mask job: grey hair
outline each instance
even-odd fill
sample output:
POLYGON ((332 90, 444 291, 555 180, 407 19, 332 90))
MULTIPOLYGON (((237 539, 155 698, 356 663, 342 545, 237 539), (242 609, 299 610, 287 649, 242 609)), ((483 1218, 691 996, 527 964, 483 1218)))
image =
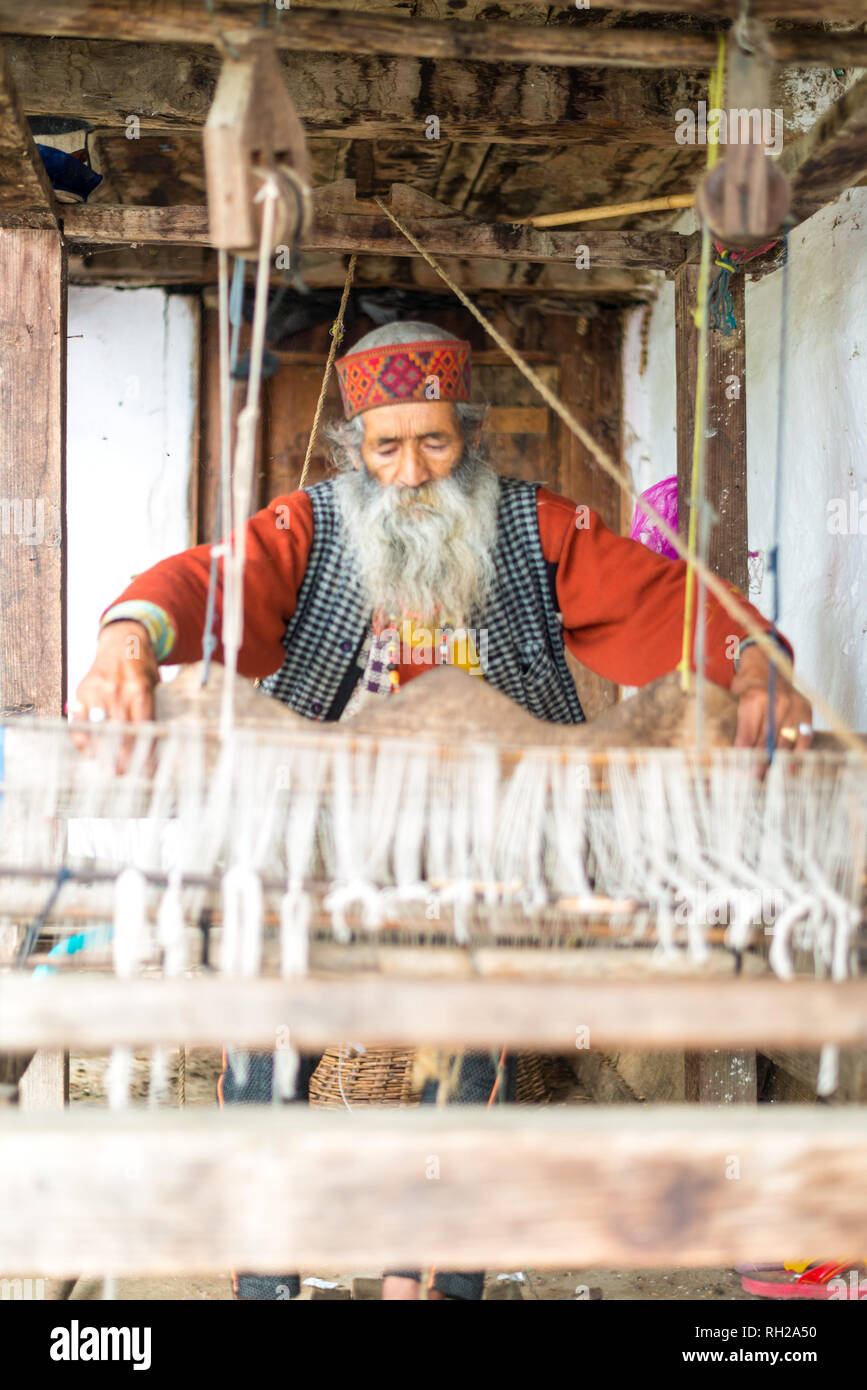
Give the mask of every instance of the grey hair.
MULTIPOLYGON (((422 341, 454 339, 455 333, 423 321, 405 320, 377 327, 361 338, 348 352, 361 352, 370 348, 422 341)), ((364 415, 358 415, 350 420, 337 420, 325 426, 322 432, 331 447, 332 459, 336 469, 345 472, 361 464, 360 446, 364 437, 364 415)), ((477 439, 487 411, 487 406, 481 403, 455 402, 453 406, 458 418, 466 451, 480 452, 477 439)))

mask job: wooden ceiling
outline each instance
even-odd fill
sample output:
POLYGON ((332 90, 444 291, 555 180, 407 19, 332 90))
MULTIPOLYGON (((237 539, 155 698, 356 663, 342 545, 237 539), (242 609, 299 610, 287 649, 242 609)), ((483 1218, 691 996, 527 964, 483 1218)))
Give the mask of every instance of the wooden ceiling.
MULTIPOLYGON (((466 218, 494 224, 568 208, 691 191, 705 160, 705 149, 676 144, 674 112, 707 96, 708 66, 720 20, 738 11, 734 0, 644 0, 591 8, 529 0, 329 0, 328 7, 297 0, 286 11, 254 0, 214 1, 218 24, 209 16, 205 0, 28 0, 0 0, 0 25, 8 70, 25 115, 82 118, 91 124, 88 151, 105 179, 87 206, 202 207, 205 200, 201 133, 222 61, 215 42, 265 15, 280 45, 287 85, 307 130, 317 186, 354 178, 361 200, 405 184, 466 218), (426 139, 426 120, 434 115, 440 122, 440 139, 426 139), (128 117, 140 122, 140 139, 127 139, 128 117)), ((813 24, 818 7, 806 0, 752 0, 751 14, 767 16, 779 53, 823 70, 842 96, 850 82, 852 60, 867 56, 867 0, 826 0, 821 9, 826 25, 813 24)), ((612 302, 648 297, 659 273, 629 264, 601 267, 579 275, 570 264, 454 257, 448 263, 464 285, 477 289, 612 302)), ((209 281, 214 275, 213 255, 206 246, 96 247, 71 259, 71 278, 144 283, 209 281)), ((359 282, 438 289, 436 276, 417 257, 367 254, 359 263, 359 282)), ((344 256, 322 248, 305 253, 301 272, 312 286, 339 284, 344 276, 344 256)), ((603 222, 603 229, 666 229, 680 214, 666 213, 603 222)), ((780 66, 775 104, 783 108, 789 134, 796 134, 786 67, 780 66)))

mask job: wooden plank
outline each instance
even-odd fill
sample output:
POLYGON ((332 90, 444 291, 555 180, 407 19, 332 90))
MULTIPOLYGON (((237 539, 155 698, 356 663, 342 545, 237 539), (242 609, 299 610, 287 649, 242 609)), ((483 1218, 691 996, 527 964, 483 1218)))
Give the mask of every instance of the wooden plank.
MULTIPOLYGON (((403 55, 435 60, 456 59, 487 64, 530 63, 568 67, 621 67, 709 69, 716 59, 716 40, 713 34, 660 28, 643 30, 581 25, 534 26, 485 22, 440 22, 401 18, 370 11, 360 14, 340 10, 292 9, 290 21, 273 29, 276 46, 296 52, 403 55)), ((163 43, 214 44, 215 26, 204 7, 194 9, 176 0, 162 0, 158 7, 131 6, 123 0, 43 0, 22 7, 19 0, 0 0, 0 32, 60 37, 163 43)), ((867 39, 854 33, 829 34, 818 27, 768 35, 768 46, 775 60, 805 66, 860 66, 867 62, 867 39)), ((248 7, 222 0, 217 29, 230 40, 234 31, 240 38, 259 24, 248 7)))
POLYGON ((547 435, 549 427, 548 407, 491 406, 485 417, 485 428, 488 432, 496 434, 534 434, 547 435))
POLYGON ((741 1260, 768 1260, 791 1248, 845 1250, 863 1241, 867 1218, 867 1108, 768 1107, 721 1110, 628 1106, 547 1109, 460 1107, 319 1112, 296 1106, 234 1107, 227 1111, 113 1113, 85 1108, 54 1117, 8 1112, 0 1129, 4 1179, 0 1194, 0 1267, 43 1274, 164 1273, 245 1268, 266 1271, 432 1265, 443 1268, 722 1266, 741 1260))
POLYGON ((756 1103, 758 1097, 756 1051, 715 1049, 707 1052, 687 1052, 685 1056, 685 1097, 687 1101, 695 1101, 707 1104, 756 1103))
POLYGON ((69 1103, 69 1053, 61 1049, 49 1049, 37 1051, 19 1082, 19 1104, 24 1110, 44 1112, 63 1109, 69 1103))
POLYGON ((55 203, 52 188, 34 141, 16 90, 5 46, 0 46, 0 216, 10 211, 35 210, 43 215, 43 225, 54 225, 55 203))
POLYGON ((867 172, 867 76, 864 76, 833 104, 803 136, 785 148, 780 157, 780 169, 790 176, 792 194, 791 211, 797 221, 803 221, 825 204, 835 200, 844 190, 857 184, 867 172))
MULTIPOLYGON (((589 268, 625 268, 675 270, 685 259, 692 244, 691 237, 668 231, 644 232, 595 229, 581 233, 552 231, 453 217, 400 218, 432 255, 542 263, 575 264, 578 241, 589 248, 589 268)), ((207 208, 196 206, 148 208, 81 204, 63 210, 63 232, 71 246, 139 244, 209 244, 207 208)), ((300 243, 305 251, 356 251, 361 254, 414 257, 418 253, 386 217, 349 213, 330 213, 317 209, 314 225, 300 243)))
POLYGON ((4 286, 0 311, 0 339, 3 345, 3 369, 0 375, 0 417, 3 421, 0 472, 4 481, 0 521, 0 652, 0 704, 5 710, 60 716, 65 698, 66 631, 64 589, 65 553, 66 260, 60 232, 48 230, 0 230, 0 284, 4 286))
POLYGON ((744 1046, 802 1048, 819 1040, 854 1047, 867 1045, 867 978, 843 982, 755 978, 641 979, 425 979, 346 974, 333 978, 231 980, 223 978, 125 980, 86 976, 33 980, 10 975, 0 978, 0 1050, 14 1052, 41 1046, 91 1050, 113 1045, 228 1045, 269 1046, 279 1030, 288 1026, 298 1049, 312 1051, 347 1037, 369 1044, 492 1047, 505 1042, 528 1050, 571 1051, 578 1037, 600 1050, 618 1047, 665 1049, 744 1046))

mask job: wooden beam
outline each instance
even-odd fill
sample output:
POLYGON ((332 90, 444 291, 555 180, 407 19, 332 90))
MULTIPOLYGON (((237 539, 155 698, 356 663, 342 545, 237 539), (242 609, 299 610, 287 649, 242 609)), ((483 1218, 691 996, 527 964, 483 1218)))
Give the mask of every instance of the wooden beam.
MULTIPOLYGON (((752 18, 768 20, 814 21, 820 10, 823 19, 861 21, 864 17, 863 0, 822 0, 819 9, 815 0, 750 0, 749 13, 752 18)), ((603 9, 614 12, 677 14, 709 19, 736 19, 742 8, 742 0, 605 0, 603 9)), ((528 3, 548 7, 552 0, 528 0, 528 3)), ((555 4, 570 5, 574 0, 554 0, 555 4)), ((253 0, 241 0, 241 3, 253 3, 253 0)))
MULTIPOLYGON (((583 228, 575 232, 544 231, 508 224, 485 224, 459 218, 452 220, 401 219, 432 255, 575 265, 579 245, 589 248, 589 269, 654 269, 672 271, 686 258, 690 245, 689 238, 673 232, 617 231, 583 228)), ((355 250, 377 255, 416 255, 411 245, 384 216, 368 218, 346 214, 317 215, 312 229, 302 244, 305 250, 355 250)), ((583 271, 575 269, 576 281, 583 271)))
POLYGON ((19 1103, 22 1109, 32 1111, 61 1110, 69 1103, 69 1053, 61 1049, 39 1050, 31 1060, 19 1083, 19 1103))
MULTIPOLYGON (((409 56, 420 59, 459 60, 493 65, 537 63, 545 66, 710 69, 716 60, 716 35, 659 28, 640 30, 574 24, 553 26, 471 22, 439 22, 398 18, 377 12, 357 14, 343 10, 292 9, 290 21, 274 29, 275 44, 290 51, 409 56)), ((222 2, 216 26, 204 8, 193 9, 177 1, 163 0, 159 7, 144 9, 116 0, 36 0, 24 7, 19 0, 0 0, 0 33, 160 43, 215 44, 215 34, 247 33, 259 23, 248 6, 222 2)), ((801 66, 859 66, 867 64, 867 38, 857 34, 829 34, 820 27, 768 34, 769 53, 776 61, 801 66)))
MULTIPOLYGON (((713 571, 743 591, 748 592, 746 465, 746 387, 744 274, 734 274, 730 281, 736 327, 728 337, 718 331, 710 331, 707 373, 708 408, 705 465, 705 495, 717 515, 711 534, 708 560, 713 571)), ((677 385, 677 447, 679 532, 685 537, 688 529, 691 484, 698 333, 692 314, 697 302, 699 266, 689 264, 675 273, 675 354, 677 385)))
POLYGON ((629 1105, 596 1108, 456 1107, 323 1112, 297 1106, 231 1107, 227 1110, 110 1112, 84 1108, 53 1117, 7 1112, 0 1128, 0 1267, 47 1275, 161 1274, 246 1268, 264 1272, 372 1267, 535 1268, 722 1266, 740 1261, 778 1259, 781 1249, 843 1250, 863 1248, 867 1225, 867 1108, 796 1106, 717 1110, 629 1105))
POLYGON ((28 125, 13 79, 5 47, 0 44, 0 217, 10 210, 19 211, 30 210, 42 215, 42 225, 49 227, 54 223, 55 202, 52 188, 28 125))
POLYGON ((136 246, 165 244, 210 246, 207 205, 140 207, 131 207, 123 205, 79 204, 66 206, 62 211, 62 224, 66 241, 73 245, 129 245, 136 246))
MULTIPOLYGON (((602 145, 671 151, 677 107, 702 95, 700 80, 635 70, 593 72, 530 65, 494 71, 460 61, 433 64, 417 58, 365 57, 327 52, 307 54, 302 64, 285 54, 281 59, 286 86, 310 138, 409 141, 429 150, 425 120, 432 111, 439 116, 443 141, 523 144, 546 149, 559 145, 602 145), (660 81, 672 92, 661 102, 660 81)), ((93 125, 128 133, 127 118, 134 114, 142 132, 200 132, 208 115, 220 69, 219 54, 208 48, 9 36, 7 44, 21 98, 29 115, 86 117, 93 125)))
POLYGON ((60 231, 0 228, 0 341, 3 345, 3 368, 0 374, 0 417, 3 421, 0 472, 3 480, 0 519, 0 703, 6 711, 61 716, 66 684, 65 549, 66 259, 60 231))
MULTIPOLYGON (((588 246, 590 269, 661 269, 671 272, 686 259, 692 240, 675 232, 616 231, 595 229, 578 232, 542 231, 526 227, 439 216, 430 218, 407 218, 407 225, 433 255, 539 263, 575 264, 578 244, 588 246)), ((63 231, 70 245, 177 244, 209 245, 207 209, 203 206, 146 208, 81 204, 63 209, 63 231)), ((376 256, 416 256, 415 250, 384 215, 323 212, 317 204, 314 225, 301 244, 304 251, 356 252, 376 256)), ((576 286, 583 272, 575 269, 576 286)))
POLYGON ((221 978, 127 980, 82 976, 38 981, 11 975, 0 977, 0 1050, 14 1053, 45 1046, 87 1050, 114 1045, 242 1045, 265 1047, 288 1025, 294 1046, 309 1052, 347 1037, 369 1044, 491 1047, 504 1044, 550 1051, 572 1050, 580 1028, 593 1048, 627 1047, 665 1050, 744 1045, 798 1049, 824 1041, 852 1047, 867 1045, 867 978, 839 983, 799 980, 784 983, 773 978, 617 979, 606 977, 562 981, 534 978, 486 979, 385 978, 346 974, 336 978, 230 980, 221 978))
POLYGON ((835 200, 844 190, 857 184, 867 173, 867 76, 864 76, 830 107, 803 136, 785 148, 780 157, 780 169, 791 178, 792 199, 791 210, 797 222, 804 221, 822 206, 835 200))
MULTIPOLYGON (((572 268, 566 265, 534 266, 532 262, 513 263, 487 260, 464 261, 447 257, 444 265, 457 284, 469 294, 493 294, 530 305, 550 297, 562 305, 589 301, 624 305, 653 298, 658 290, 653 271, 613 270, 588 271, 577 281, 572 268)), ((131 286, 178 285, 191 286, 216 284, 216 253, 204 250, 197 262, 188 253, 200 249, 169 246, 107 251, 103 248, 70 258, 70 283, 131 286)), ((359 260, 354 283, 368 290, 390 287, 440 295, 445 303, 448 293, 437 275, 420 258, 372 257, 359 260)), ((344 255, 306 257, 302 267, 305 281, 311 288, 342 288, 347 274, 344 255)), ((286 284, 282 272, 273 272, 273 285, 286 284)))
MULTIPOLYGON (((687 15, 710 19, 736 19, 742 7, 742 0, 608 0, 598 8, 613 12, 658 13, 669 15, 687 15)), ((814 21, 817 13, 815 0, 750 0, 750 13, 754 18, 814 21)), ((822 0, 821 11, 823 18, 830 19, 858 21, 864 18, 863 0, 822 0)), ((506 8, 514 3, 523 9, 528 5, 536 5, 543 11, 550 10, 552 3, 571 10, 574 6, 574 0, 503 0, 506 8)), ((257 10, 261 7, 261 0, 234 0, 237 6, 257 10)), ((314 0, 307 8, 319 9, 328 8, 326 0, 314 0)))

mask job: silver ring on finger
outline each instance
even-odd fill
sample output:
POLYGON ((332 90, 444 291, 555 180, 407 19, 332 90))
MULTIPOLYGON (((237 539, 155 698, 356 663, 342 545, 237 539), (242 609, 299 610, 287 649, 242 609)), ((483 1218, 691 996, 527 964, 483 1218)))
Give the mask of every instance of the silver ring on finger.
POLYGON ((811 723, 803 722, 799 724, 798 729, 800 735, 806 737, 811 737, 814 731, 811 723))
POLYGON ((89 710, 88 717, 89 721, 95 723, 101 723, 107 719, 107 712, 103 707, 95 706, 89 710))

